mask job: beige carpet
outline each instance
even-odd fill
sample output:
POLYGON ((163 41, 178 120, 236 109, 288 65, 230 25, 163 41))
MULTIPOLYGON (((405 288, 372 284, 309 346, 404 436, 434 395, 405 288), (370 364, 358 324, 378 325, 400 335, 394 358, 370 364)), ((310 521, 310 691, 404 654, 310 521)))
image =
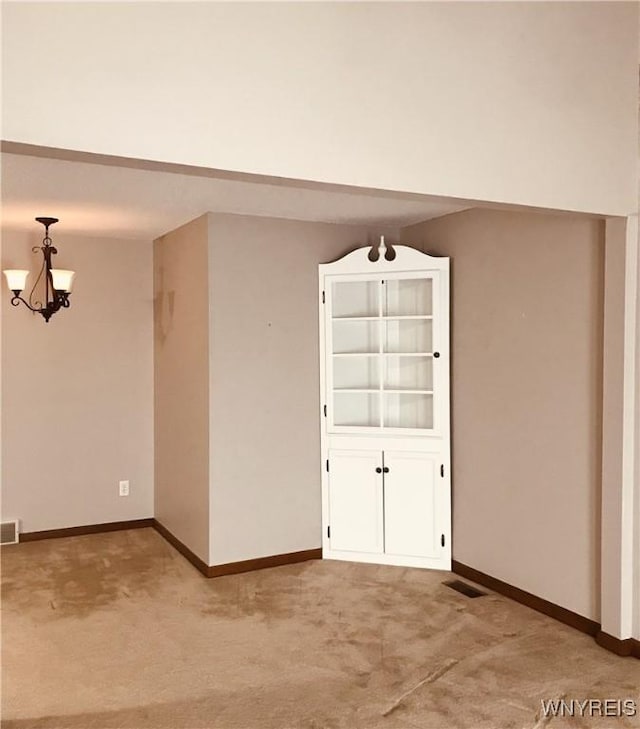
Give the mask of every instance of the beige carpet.
POLYGON ((617 657, 598 647, 591 638, 495 594, 471 600, 442 585, 445 573, 320 560, 207 581, 154 531, 147 529, 30 543, 3 548, 2 726, 11 729, 66 727, 88 729, 117 728, 330 728, 411 729, 525 727, 639 727, 640 719, 553 719, 549 722, 539 716, 541 698, 634 698, 640 710, 640 660, 617 657))

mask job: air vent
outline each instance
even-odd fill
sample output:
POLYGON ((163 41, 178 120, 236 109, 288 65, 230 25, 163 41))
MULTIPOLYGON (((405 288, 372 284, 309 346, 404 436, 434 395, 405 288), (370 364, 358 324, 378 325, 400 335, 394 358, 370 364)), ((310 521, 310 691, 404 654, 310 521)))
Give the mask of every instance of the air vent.
POLYGON ((470 598, 475 598, 486 595, 487 593, 481 591, 470 585, 459 580, 452 580, 444 583, 445 585, 470 598))
POLYGON ((0 523, 0 545, 11 544, 17 543, 19 535, 18 526, 18 520, 14 521, 9 521, 0 523))

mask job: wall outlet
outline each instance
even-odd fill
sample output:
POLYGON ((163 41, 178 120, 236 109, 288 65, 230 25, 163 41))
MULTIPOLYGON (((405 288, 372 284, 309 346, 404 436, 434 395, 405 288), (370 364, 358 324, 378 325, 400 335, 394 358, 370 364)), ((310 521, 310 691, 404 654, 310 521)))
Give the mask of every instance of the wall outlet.
POLYGON ((119 493, 120 497, 129 496, 130 491, 129 482, 128 480, 123 480, 119 482, 119 493))

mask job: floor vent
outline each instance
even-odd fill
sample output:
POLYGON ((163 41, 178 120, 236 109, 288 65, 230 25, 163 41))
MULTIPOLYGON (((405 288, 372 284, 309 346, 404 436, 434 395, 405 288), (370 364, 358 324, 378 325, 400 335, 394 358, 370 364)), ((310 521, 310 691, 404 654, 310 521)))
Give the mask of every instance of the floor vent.
POLYGON ((0 523, 0 545, 11 544, 17 543, 19 534, 18 529, 18 521, 8 521, 0 523))
POLYGON ((475 598, 483 596, 487 594, 470 585, 459 580, 451 580, 453 581, 444 582, 445 585, 458 592, 470 598, 475 598))

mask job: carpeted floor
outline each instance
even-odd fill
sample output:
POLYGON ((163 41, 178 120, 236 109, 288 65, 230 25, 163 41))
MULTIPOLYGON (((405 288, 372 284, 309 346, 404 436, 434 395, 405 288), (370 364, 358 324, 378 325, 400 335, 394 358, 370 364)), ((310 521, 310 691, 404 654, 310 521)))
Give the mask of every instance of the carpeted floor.
POLYGON ((471 600, 442 585, 447 573, 320 560, 207 581, 152 529, 130 531, 27 543, 3 548, 2 726, 8 729, 64 728, 85 729, 191 728, 242 729, 391 729, 591 727, 639 727, 640 719, 546 719, 540 715, 540 699, 633 698, 640 705, 640 660, 617 657, 598 647, 591 638, 495 594, 471 600))

